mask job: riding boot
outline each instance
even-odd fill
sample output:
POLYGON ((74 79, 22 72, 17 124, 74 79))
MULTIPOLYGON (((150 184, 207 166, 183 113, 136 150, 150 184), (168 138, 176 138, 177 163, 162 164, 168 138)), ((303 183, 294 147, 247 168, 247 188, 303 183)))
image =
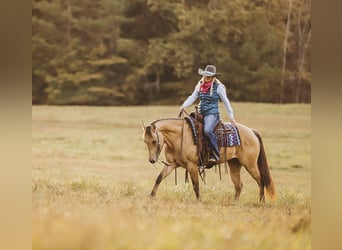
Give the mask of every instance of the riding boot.
POLYGON ((217 162, 217 159, 214 155, 213 150, 210 150, 209 155, 209 156, 206 168, 208 169, 213 167, 217 162))
POLYGON ((217 161, 221 160, 220 159, 220 153, 217 143, 217 139, 214 133, 215 132, 210 132, 212 133, 208 133, 208 136, 209 146, 211 149, 212 155, 215 159, 217 161))
POLYGON ((204 132, 209 145, 208 145, 212 152, 212 154, 209 154, 209 160, 208 158, 207 168, 211 168, 214 165, 219 161, 220 155, 218 148, 216 134, 214 133, 214 129, 217 124, 219 121, 219 115, 217 114, 209 114, 211 115, 206 115, 204 118, 204 132))

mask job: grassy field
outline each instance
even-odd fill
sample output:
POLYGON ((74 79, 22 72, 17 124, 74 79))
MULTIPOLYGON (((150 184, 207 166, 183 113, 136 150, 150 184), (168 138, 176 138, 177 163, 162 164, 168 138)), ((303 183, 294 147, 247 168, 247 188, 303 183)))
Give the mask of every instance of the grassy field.
MULTIPOLYGON (((242 178, 244 186, 239 203, 233 201, 234 189, 229 174, 223 174, 221 182, 214 168, 207 172, 206 184, 200 183, 202 202, 197 202, 191 184, 184 182, 184 169, 178 169, 178 186, 176 186, 173 173, 161 184, 155 200, 148 197, 156 178, 163 165, 159 163, 153 165, 148 162, 147 150, 142 139, 141 120, 147 124, 158 118, 177 117, 179 106, 109 107, 82 107, 32 106, 32 249, 194 249, 198 250, 205 249, 287 249, 311 249, 311 105, 281 105, 246 103, 232 103, 237 121, 259 130, 262 134, 269 163, 278 194, 278 199, 272 203, 266 198, 266 204, 258 203, 258 188, 256 182, 242 169, 242 178)), ((228 120, 225 113, 222 118, 228 120)))

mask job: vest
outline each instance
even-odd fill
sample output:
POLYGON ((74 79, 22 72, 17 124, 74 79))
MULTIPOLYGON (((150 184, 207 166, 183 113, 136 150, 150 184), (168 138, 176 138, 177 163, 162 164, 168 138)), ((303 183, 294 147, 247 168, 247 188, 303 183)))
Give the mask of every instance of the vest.
POLYGON ((212 91, 208 90, 205 94, 199 90, 199 97, 200 101, 199 106, 199 112, 203 115, 214 114, 218 114, 219 112, 219 96, 217 92, 218 85, 215 80, 212 87, 213 88, 212 91), (212 93, 212 95, 209 94, 212 93))

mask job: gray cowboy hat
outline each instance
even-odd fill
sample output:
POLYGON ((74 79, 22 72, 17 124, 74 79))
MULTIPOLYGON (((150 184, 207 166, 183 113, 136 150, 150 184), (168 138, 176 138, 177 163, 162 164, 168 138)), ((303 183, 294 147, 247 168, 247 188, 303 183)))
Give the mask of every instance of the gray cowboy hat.
POLYGON ((207 65, 203 71, 200 67, 198 70, 198 74, 204 76, 213 76, 222 74, 220 73, 216 73, 216 67, 212 65, 207 65))

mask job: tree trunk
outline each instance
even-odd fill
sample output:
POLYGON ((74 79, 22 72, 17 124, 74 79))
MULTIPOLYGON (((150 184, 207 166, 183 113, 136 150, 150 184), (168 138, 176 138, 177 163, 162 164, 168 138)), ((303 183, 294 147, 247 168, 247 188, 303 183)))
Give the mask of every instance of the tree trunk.
POLYGON ((310 30, 307 39, 307 40, 303 46, 302 45, 302 50, 300 54, 300 60, 298 70, 298 75, 297 88, 295 102, 298 103, 300 102, 300 93, 301 85, 304 73, 304 67, 306 54, 306 50, 311 39, 311 28, 310 30))
POLYGON ((280 86, 280 103, 283 103, 284 87, 285 76, 286 66, 287 45, 288 43, 288 36, 290 28, 290 23, 292 8, 292 1, 294 0, 289 0, 289 8, 288 12, 286 28, 285 33, 284 45, 283 50, 283 59, 282 72, 282 76, 280 86))
MULTIPOLYGON (((299 103, 301 100, 300 101, 301 92, 301 88, 302 80, 304 76, 304 69, 306 54, 306 50, 311 40, 311 29, 310 24, 311 23, 307 22, 303 29, 301 24, 302 20, 301 18, 302 16, 302 6, 301 6, 299 11, 298 26, 298 34, 299 38, 298 51, 298 70, 297 79, 296 84, 297 82, 295 97, 295 103, 299 103), (309 31, 306 35, 306 40, 304 41, 303 37, 305 36, 306 28, 309 27, 309 31)), ((310 9, 310 6, 307 8, 310 9)))
POLYGON ((156 72, 156 79, 155 84, 156 90, 159 95, 160 92, 160 76, 161 74, 159 70, 156 72))

